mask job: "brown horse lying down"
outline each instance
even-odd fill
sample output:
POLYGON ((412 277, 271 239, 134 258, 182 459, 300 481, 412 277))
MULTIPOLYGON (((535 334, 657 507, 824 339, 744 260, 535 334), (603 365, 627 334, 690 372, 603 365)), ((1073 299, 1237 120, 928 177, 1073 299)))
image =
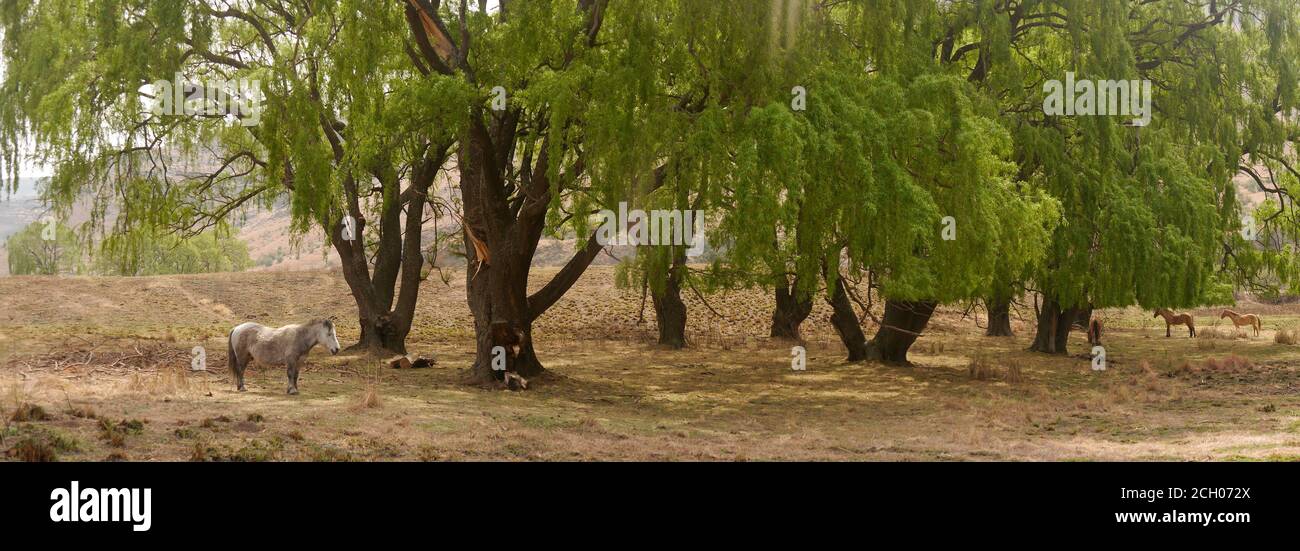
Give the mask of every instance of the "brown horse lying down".
POLYGON ((332 321, 321 319, 302 324, 295 324, 277 328, 272 328, 249 322, 238 325, 230 332, 228 349, 229 367, 235 377, 238 391, 245 391, 244 371, 252 360, 266 366, 283 364, 287 366, 288 383, 287 394, 298 394, 297 384, 300 364, 311 348, 319 344, 328 348, 332 354, 337 354, 340 348, 332 321))
POLYGON ((1196 332, 1193 318, 1190 314, 1184 313, 1176 313, 1166 308, 1160 308, 1155 310, 1155 315, 1152 317, 1164 317, 1166 324, 1166 337, 1170 337, 1170 327, 1173 325, 1186 325, 1189 331, 1189 337, 1196 337, 1196 332))
POLYGON ((1257 315, 1251 314, 1239 314, 1231 310, 1226 309, 1222 311, 1220 319, 1227 317, 1231 318, 1235 328, 1244 325, 1248 325, 1253 327, 1255 336, 1259 336, 1261 325, 1261 320, 1257 315))

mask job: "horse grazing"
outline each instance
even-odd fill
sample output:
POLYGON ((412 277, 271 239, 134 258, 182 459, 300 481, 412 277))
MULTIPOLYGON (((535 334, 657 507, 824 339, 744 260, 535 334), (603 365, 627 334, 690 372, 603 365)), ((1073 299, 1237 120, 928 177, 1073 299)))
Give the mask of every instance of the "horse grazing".
POLYGON ((1184 313, 1176 313, 1166 308, 1157 308, 1153 317, 1164 317, 1166 324, 1166 337, 1170 337, 1170 327, 1173 325, 1186 325, 1189 330, 1189 337, 1196 337, 1196 332, 1193 318, 1190 314, 1184 313))
POLYGON ((237 381, 237 391, 245 391, 244 372, 251 360, 255 360, 260 364, 270 366, 284 363, 287 367, 288 385, 287 394, 298 395, 297 383, 300 363, 310 350, 317 344, 325 345, 332 354, 337 354, 340 349, 333 322, 327 319, 320 319, 301 324, 294 324, 272 329, 250 321, 234 327, 229 334, 228 349, 229 366, 237 381))
POLYGON ((1261 320, 1257 315, 1251 314, 1239 314, 1231 310, 1226 309, 1221 312, 1220 319, 1226 318, 1231 318, 1235 328, 1244 325, 1250 325, 1254 330, 1255 336, 1259 336, 1261 325, 1261 320))
POLYGON ((1101 344, 1101 336, 1103 328, 1101 320, 1093 317, 1088 324, 1087 334, 1088 344, 1099 345, 1101 344))

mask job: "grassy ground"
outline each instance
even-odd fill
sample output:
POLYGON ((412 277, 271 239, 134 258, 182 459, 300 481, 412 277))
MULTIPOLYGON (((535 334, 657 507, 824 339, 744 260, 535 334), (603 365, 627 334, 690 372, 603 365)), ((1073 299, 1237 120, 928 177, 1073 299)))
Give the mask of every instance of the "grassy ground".
MULTIPOLYGON (((1236 309, 1263 314, 1264 332, 1246 337, 1217 322, 1217 309, 1194 312, 1203 338, 1189 339, 1185 329, 1165 338, 1163 321, 1137 309, 1105 311, 1107 371, 1092 371, 1082 334, 1072 336, 1070 357, 1025 353, 1031 328, 1017 320, 1015 338, 983 338, 979 315, 944 309, 913 349, 914 368, 846 363, 820 303, 807 324, 808 370, 790 369, 790 344, 765 338, 772 300, 762 292, 734 292, 706 296, 721 320, 688 291, 691 349, 667 351, 653 345, 653 311, 639 324, 640 292, 614 289, 612 269, 596 267, 536 327, 537 350, 550 372, 524 392, 489 390, 460 384, 473 352, 462 276, 425 285, 410 351, 437 359, 433 369, 385 369, 380 358, 313 351, 296 396, 286 396, 284 368, 253 368, 246 393, 236 393, 225 369, 225 333, 246 319, 274 326, 333 314, 347 321, 352 310, 342 278, 326 272, 256 273, 144 278, 0 278, 0 449, 5 459, 116 460, 1063 460, 1295 460, 1300 458, 1300 347, 1273 342, 1277 329, 1300 328, 1300 306, 1241 305, 1236 309), (208 372, 189 372, 193 346, 205 347, 208 372)), ((355 323, 342 322, 338 333, 345 345, 356 338, 355 323)), ((537 286, 550 270, 538 270, 537 286)))

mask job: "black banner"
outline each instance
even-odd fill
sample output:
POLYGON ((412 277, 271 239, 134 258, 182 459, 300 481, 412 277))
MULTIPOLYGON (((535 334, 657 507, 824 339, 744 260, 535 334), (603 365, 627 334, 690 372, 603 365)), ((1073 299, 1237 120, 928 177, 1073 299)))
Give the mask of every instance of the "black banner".
POLYGON ((343 535, 428 536, 431 531, 481 529, 503 536, 544 526, 590 525, 675 531, 688 528, 714 531, 743 530, 867 529, 877 536, 937 535, 936 530, 1065 530, 1075 539, 1151 536, 1201 540, 1279 533, 1295 524, 1298 497, 1293 464, 1046 464, 998 464, 872 463, 848 464, 232 464, 12 464, 4 467, 5 490, 0 509, 8 533, 133 542, 204 533, 301 541, 343 535))

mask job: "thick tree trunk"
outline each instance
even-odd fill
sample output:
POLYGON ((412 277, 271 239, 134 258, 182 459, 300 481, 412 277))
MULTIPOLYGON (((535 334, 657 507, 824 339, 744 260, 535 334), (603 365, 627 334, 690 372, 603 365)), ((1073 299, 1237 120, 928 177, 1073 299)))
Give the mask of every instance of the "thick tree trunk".
POLYGON ((543 230, 551 193, 547 148, 544 144, 532 170, 531 185, 522 202, 515 206, 504 196, 503 165, 497 161, 498 152, 492 149, 487 129, 477 114, 471 124, 473 138, 462 144, 458 154, 462 180, 461 189, 465 215, 463 232, 467 261, 467 301, 475 322, 476 357, 471 369, 471 381, 481 383, 504 379, 505 370, 529 378, 545 371, 534 350, 532 323, 562 296, 577 280, 602 248, 593 232, 586 244, 544 287, 531 295, 526 292, 532 260, 543 230), (501 345, 493 340, 493 324, 506 327, 522 337, 516 352, 509 350, 504 371, 492 369, 493 348, 501 345), (485 248, 486 258, 480 258, 475 241, 485 248))
POLYGON ((848 296, 843 278, 837 278, 833 292, 829 302, 833 310, 830 320, 840 337, 848 352, 847 361, 855 362, 867 359, 866 338, 860 326, 859 319, 855 312, 848 296))
POLYGON ((687 318, 686 307, 680 296, 681 288, 681 281, 684 274, 685 252, 677 252, 661 291, 651 293, 659 335, 658 344, 677 349, 686 347, 685 329, 687 318))
POLYGON ((885 307, 885 312, 882 324, 873 338, 867 345, 868 358, 890 363, 909 365, 907 354, 910 347, 925 328, 938 303, 927 301, 907 301, 887 300, 885 307))
MULTIPOLYGON (((519 305, 526 304, 526 273, 510 278, 504 269, 499 271, 497 266, 484 265, 476 274, 475 262, 471 261, 467 271, 467 298, 475 324, 476 358, 471 370, 471 376, 475 382, 485 383, 494 380, 502 380, 507 370, 525 377, 532 377, 540 374, 545 370, 534 352, 531 328, 532 317, 519 309, 519 305), (492 329, 494 323, 503 324, 510 330, 522 335, 517 352, 506 342, 494 337, 492 329), (495 346, 501 346, 505 362, 502 370, 493 369, 494 350, 495 346)), ((473 250, 468 250, 470 258, 473 259, 473 250)))
POLYGON ((1010 321, 1010 308, 1011 300, 1008 298, 1004 299, 1000 298, 990 298, 985 300, 988 313, 986 336, 1008 337, 1013 336, 1010 321))
POLYGON ((1066 354, 1069 334, 1079 315, 1079 309, 1073 308, 1062 308, 1055 298, 1048 297, 1041 306, 1037 321, 1037 327, 1034 340, 1029 350, 1052 354, 1066 354))
POLYGON ((390 353, 401 354, 406 354, 405 340, 410 328, 410 323, 400 324, 395 324, 392 314, 382 314, 369 319, 361 318, 357 319, 361 329, 361 335, 359 341, 348 349, 353 350, 367 350, 382 354, 390 353))
POLYGON ((675 349, 680 349, 686 347, 685 332, 687 314, 685 305, 680 297, 680 289, 676 282, 666 282, 666 287, 663 293, 653 293, 652 298, 657 320, 659 336, 658 343, 675 349))
POLYGON ((810 315, 813 305, 812 296, 802 295, 798 289, 798 280, 796 277, 793 282, 781 282, 785 285, 777 284, 775 291, 775 308, 772 321, 770 334, 771 338, 784 338, 798 341, 802 339, 800 329, 802 322, 810 315))

